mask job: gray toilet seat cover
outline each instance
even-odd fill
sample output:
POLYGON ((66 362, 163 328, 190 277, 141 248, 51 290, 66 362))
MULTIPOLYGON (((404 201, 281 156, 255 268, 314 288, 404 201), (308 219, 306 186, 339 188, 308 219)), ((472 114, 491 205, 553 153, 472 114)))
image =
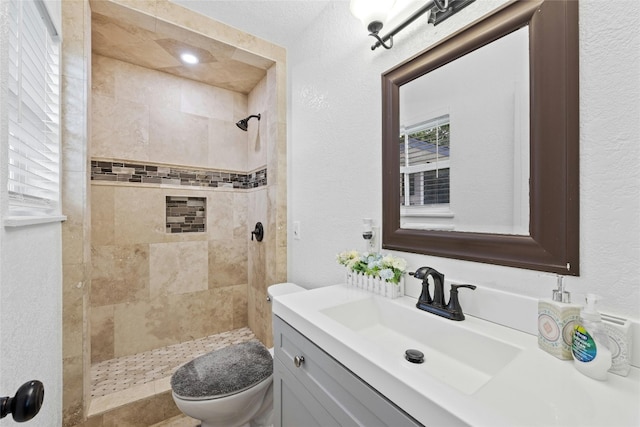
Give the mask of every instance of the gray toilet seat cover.
POLYGON ((205 400, 224 397, 241 392, 263 381, 271 376, 273 372, 273 359, 266 347, 258 341, 251 341, 233 345, 200 356, 180 367, 171 377, 171 386, 175 395, 186 400, 205 400))

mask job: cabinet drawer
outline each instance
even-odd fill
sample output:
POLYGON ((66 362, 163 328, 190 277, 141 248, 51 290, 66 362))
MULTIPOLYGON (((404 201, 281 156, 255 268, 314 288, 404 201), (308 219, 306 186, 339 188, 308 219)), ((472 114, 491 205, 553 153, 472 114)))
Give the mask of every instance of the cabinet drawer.
MULTIPOLYGON (((422 425, 411 417, 310 341, 280 318, 273 316, 274 332, 274 355, 284 370, 283 376, 289 375, 301 384, 332 417, 341 426, 365 426, 369 427, 384 426, 400 427, 422 425)), ((282 380, 276 377, 276 381, 282 380)))

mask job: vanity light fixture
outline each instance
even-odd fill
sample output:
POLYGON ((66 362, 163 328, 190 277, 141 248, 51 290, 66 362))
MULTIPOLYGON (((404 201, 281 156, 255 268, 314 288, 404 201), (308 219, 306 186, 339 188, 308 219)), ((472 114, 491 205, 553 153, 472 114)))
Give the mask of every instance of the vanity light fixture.
POLYGON ((437 25, 476 0, 427 0, 424 5, 384 36, 380 36, 379 32, 382 28, 384 19, 395 3, 395 0, 351 0, 350 7, 351 13, 366 25, 370 35, 378 41, 370 47, 372 51, 381 46, 390 50, 393 46, 393 36, 397 34, 427 12, 428 14, 427 22, 437 25))
POLYGON ((180 55, 181 60, 185 63, 191 65, 198 64, 199 62, 199 58, 193 54, 191 53, 185 52, 180 55))

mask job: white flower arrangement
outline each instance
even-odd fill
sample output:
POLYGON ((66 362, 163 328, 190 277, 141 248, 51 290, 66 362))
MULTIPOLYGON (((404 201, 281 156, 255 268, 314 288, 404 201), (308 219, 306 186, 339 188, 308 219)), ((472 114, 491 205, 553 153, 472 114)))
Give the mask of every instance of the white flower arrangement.
POLYGON ((360 253, 354 250, 339 253, 336 257, 338 263, 345 266, 348 270, 369 276, 378 277, 391 283, 398 284, 406 270, 407 264, 404 259, 390 255, 383 255, 379 253, 360 253))

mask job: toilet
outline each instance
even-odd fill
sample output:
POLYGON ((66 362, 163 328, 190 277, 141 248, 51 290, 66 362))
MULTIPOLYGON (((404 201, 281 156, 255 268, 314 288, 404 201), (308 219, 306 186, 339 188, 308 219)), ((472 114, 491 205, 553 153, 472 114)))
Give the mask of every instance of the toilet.
MULTIPOLYGON (((201 421, 201 427, 265 427, 273 425, 273 349, 268 349, 258 341, 256 340, 229 346, 198 357, 178 368, 171 378, 172 396, 179 409, 186 415, 201 421)), ((292 283, 282 283, 268 287, 269 302, 273 297, 306 290, 292 283)))

